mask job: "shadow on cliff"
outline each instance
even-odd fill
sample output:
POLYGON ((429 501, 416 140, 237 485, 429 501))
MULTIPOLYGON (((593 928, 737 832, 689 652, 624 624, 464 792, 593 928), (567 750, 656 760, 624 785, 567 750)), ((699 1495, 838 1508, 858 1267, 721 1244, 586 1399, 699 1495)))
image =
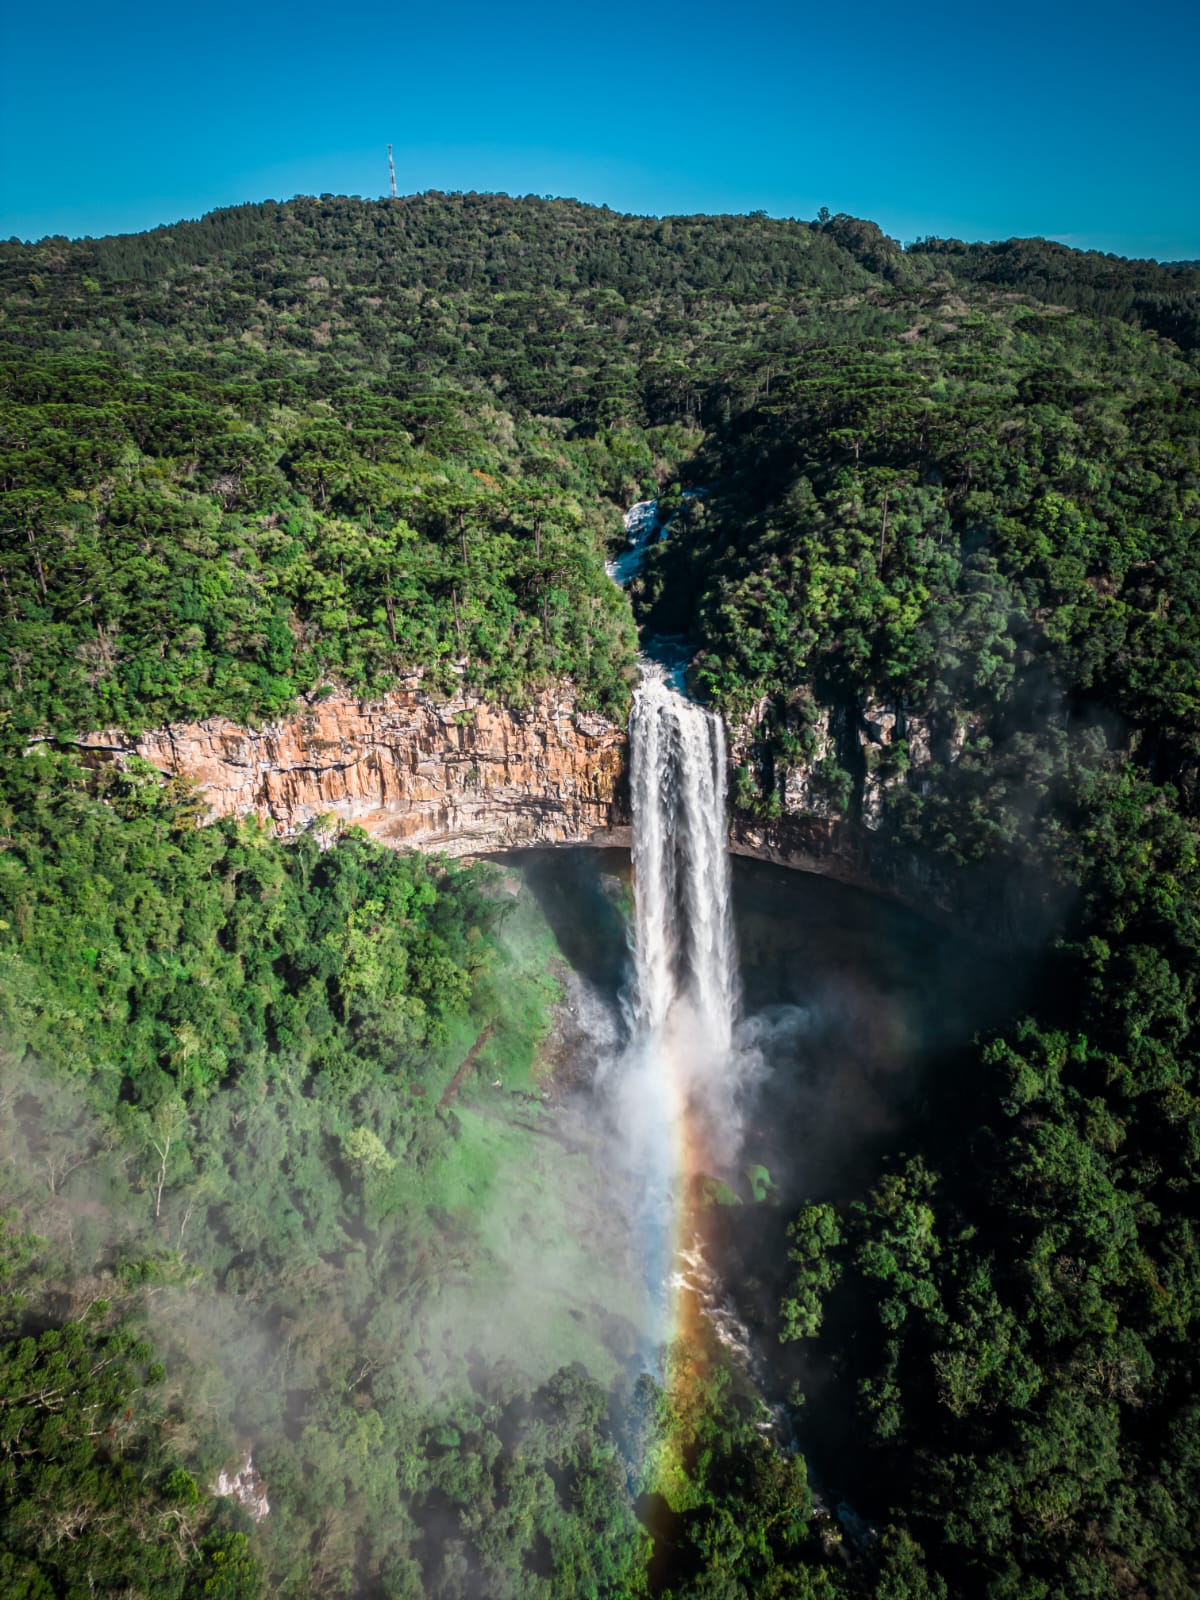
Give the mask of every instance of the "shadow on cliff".
POLYGON ((575 972, 602 992, 617 996, 629 977, 629 929, 632 907, 628 851, 613 849, 583 848, 568 849, 530 848, 490 857, 498 863, 519 871, 554 934, 564 959, 575 972))

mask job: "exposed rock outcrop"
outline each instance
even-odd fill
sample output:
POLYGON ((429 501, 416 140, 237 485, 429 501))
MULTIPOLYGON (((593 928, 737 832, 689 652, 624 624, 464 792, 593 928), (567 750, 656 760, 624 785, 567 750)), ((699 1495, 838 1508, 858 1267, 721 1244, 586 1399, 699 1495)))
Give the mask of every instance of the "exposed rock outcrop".
MULTIPOLYGON (((378 701, 364 702, 339 693, 256 730, 219 718, 130 736, 116 731, 87 734, 77 741, 96 762, 142 757, 166 777, 180 775, 196 783, 212 817, 257 814, 283 837, 302 832, 327 815, 335 825, 357 824, 383 843, 462 856, 538 844, 589 843, 628 847, 627 735, 617 724, 580 711, 569 684, 547 689, 518 711, 463 692, 439 702, 415 675, 378 701)), ((1016 915, 1007 908, 1020 885, 988 883, 911 849, 892 846, 883 823, 888 790, 903 782, 922 784, 921 768, 958 759, 970 730, 959 727, 934 732, 902 709, 868 702, 823 710, 807 758, 777 772, 783 812, 769 821, 735 810, 731 818, 732 850, 888 894, 978 932, 999 934, 1016 915)), ((734 766, 752 760, 761 710, 728 730, 734 766)))
POLYGON ((197 783, 214 817, 256 814, 285 836, 302 831, 323 815, 361 826, 384 843, 462 855, 529 844, 582 841, 624 819, 622 805, 626 736, 616 724, 580 711, 568 685, 542 692, 521 712, 463 693, 438 703, 415 676, 374 703, 334 694, 277 722, 249 730, 223 718, 169 727, 133 737, 112 731, 86 735, 78 742, 101 760, 141 756, 166 776, 181 775, 197 783))
MULTIPOLYGON (((789 731, 799 735, 808 752, 803 757, 780 763, 777 758, 774 776, 783 814, 797 837, 808 837, 812 851, 827 854, 839 829, 850 827, 875 835, 883 826, 889 792, 907 783, 921 791, 932 763, 951 764, 959 758, 973 729, 957 723, 935 735, 930 719, 868 696, 831 705, 817 705, 789 731)), ((765 700, 730 730, 730 750, 735 765, 753 762, 768 708, 765 700)), ((865 841, 853 854, 871 854, 865 841)))
POLYGON ((211 1491, 216 1497, 231 1498, 248 1513, 253 1521, 260 1521, 269 1515, 271 1509, 268 1497, 266 1484, 254 1464, 251 1451, 247 1450, 242 1459, 240 1470, 235 1473, 223 1468, 211 1486, 211 1491))
MULTIPOLYGON (((829 877, 895 898, 981 938, 1010 945, 1035 944, 1046 936, 1053 910, 1043 878, 1032 863, 1027 871, 1009 857, 962 866, 910 843, 898 843, 888 818, 893 795, 903 787, 928 794, 937 768, 951 768, 987 729, 978 719, 921 717, 905 707, 867 697, 820 708, 815 723, 810 710, 803 721, 807 755, 775 768, 774 776, 781 807, 769 818, 736 809, 731 819, 731 847, 735 852, 829 877)), ((734 762, 754 762, 766 703, 729 731, 734 762)))

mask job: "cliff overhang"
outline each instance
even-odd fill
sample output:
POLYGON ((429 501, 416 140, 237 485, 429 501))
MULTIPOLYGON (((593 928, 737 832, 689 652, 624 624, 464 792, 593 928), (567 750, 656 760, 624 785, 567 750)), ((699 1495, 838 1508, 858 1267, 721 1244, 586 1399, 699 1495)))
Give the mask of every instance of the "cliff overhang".
POLYGON ((112 729, 83 735, 77 742, 95 760, 144 759, 166 777, 183 777, 197 785, 211 818, 256 815, 281 837, 294 836, 327 817, 336 825, 357 825, 385 844, 461 856, 525 845, 582 842, 624 820, 626 734, 618 725, 580 709, 571 685, 542 690, 520 709, 491 702, 464 691, 438 700, 414 676, 373 702, 336 692, 273 723, 250 729, 222 718, 175 725, 133 736, 112 729))
MULTIPOLYGON (((73 742, 93 761, 145 760, 166 778, 181 777, 196 785, 212 819, 256 815, 280 837, 291 837, 326 821, 334 828, 357 825, 383 844, 462 857, 537 845, 629 846, 628 737, 622 726, 581 709, 571 684, 548 686, 519 707, 489 701, 463 690, 446 699, 433 696, 415 675, 372 702, 339 691, 256 729, 220 717, 132 735, 111 729, 88 734, 73 742)), ((877 824, 881 805, 869 771, 854 821, 811 786, 811 764, 788 777, 786 810, 770 822, 736 810, 730 818, 730 846, 733 852, 835 879, 898 899, 977 934, 1006 937, 1028 911, 1028 888, 1005 882, 956 871, 914 850, 893 847, 877 824)), ((747 759, 745 730, 737 728, 730 742, 734 764, 747 759)))

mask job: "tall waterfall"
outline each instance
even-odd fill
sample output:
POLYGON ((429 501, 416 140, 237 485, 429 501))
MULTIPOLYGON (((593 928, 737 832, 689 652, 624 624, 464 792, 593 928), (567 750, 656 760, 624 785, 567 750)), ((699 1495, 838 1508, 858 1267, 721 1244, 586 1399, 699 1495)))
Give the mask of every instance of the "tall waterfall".
POLYGON ((747 1061, 736 1049, 734 1034, 738 996, 724 802, 727 754, 721 719, 673 689, 662 665, 646 662, 630 722, 635 912, 635 982, 630 1008, 631 1043, 624 1057, 621 1078, 629 1154, 644 1179, 644 1219, 652 1263, 662 1272, 666 1337, 694 1335, 702 1318, 722 1342, 744 1356, 747 1339, 710 1266, 702 1199, 704 1180, 730 1174, 740 1135, 736 1095, 747 1061))
POLYGON ((675 692, 659 669, 649 665, 635 697, 631 721, 633 848, 636 912, 636 1027, 642 1035, 665 1041, 684 1009, 697 1031, 692 1045, 701 1055, 684 1074, 694 1094, 718 1087, 705 1081, 731 1053, 737 991, 724 802, 726 763, 724 732, 720 718, 675 692))
MULTIPOLYGON (((738 992, 725 812, 726 749, 722 720, 681 694, 683 671, 678 641, 648 640, 630 723, 635 915, 634 938, 635 979, 627 1010, 628 1043, 613 1065, 610 1090, 624 1161, 633 1176, 649 1286, 665 1321, 659 1335, 694 1335, 702 1319, 730 1350, 746 1357, 748 1340, 711 1266, 701 1196, 704 1178, 731 1176, 740 1141, 738 1090, 755 1071, 754 1053, 736 1048, 738 992)), ((657 502, 648 500, 626 512, 627 547, 607 568, 621 585, 635 577, 654 538, 666 535, 657 502)))

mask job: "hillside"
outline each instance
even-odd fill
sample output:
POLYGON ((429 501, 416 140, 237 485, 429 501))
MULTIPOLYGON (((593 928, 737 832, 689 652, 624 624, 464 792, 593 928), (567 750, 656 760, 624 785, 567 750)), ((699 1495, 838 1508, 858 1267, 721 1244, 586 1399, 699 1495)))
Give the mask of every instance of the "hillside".
POLYGON ((1200 1084, 1196 1071, 1200 948, 1200 405, 1196 271, 1075 252, 1039 240, 984 246, 929 240, 905 251, 861 219, 631 218, 565 201, 429 193, 393 203, 327 197, 236 208, 141 236, 0 246, 1 1015, 11 1231, 0 1392, 0 1574, 17 1594, 594 1595, 1178 1600, 1200 1583, 1200 1084), (969 883, 1005 939, 1038 955, 1021 1014, 947 1053, 924 1115, 866 1185, 773 1222, 749 1205, 746 1224, 779 1238, 762 1347, 795 1419, 811 1372, 852 1451, 849 1520, 812 1504, 803 1462, 765 1441, 755 1400, 717 1372, 678 1415, 668 1392, 569 1367, 543 1380, 480 1360, 469 1398, 453 1395, 432 1334, 440 1285, 487 1248, 483 1208, 525 1158, 524 1125, 436 1104, 460 1068, 526 1096, 558 992, 547 928, 488 877, 313 830, 286 844, 247 822, 198 827, 195 796, 142 767, 85 769, 66 746, 88 730, 142 731, 219 716, 253 727, 332 698, 374 700, 417 674, 432 704, 463 692, 524 715, 564 684, 583 711, 625 717, 641 626, 686 639, 692 689, 726 715, 739 819, 780 842, 812 820, 851 831, 922 880, 969 883), (242 1404, 265 1449, 275 1511, 259 1528, 204 1489, 235 1444, 209 1331, 193 1343, 185 1325, 209 1295, 272 1379, 242 1404), (626 598, 605 576, 625 506, 651 495, 674 521, 626 598), (685 1439, 669 1483, 642 1474, 662 1438, 685 1439), (171 1348, 166 1380, 142 1340, 150 1312, 171 1348), (45 1522, 54 1501, 73 1508, 90 1544, 45 1522))

